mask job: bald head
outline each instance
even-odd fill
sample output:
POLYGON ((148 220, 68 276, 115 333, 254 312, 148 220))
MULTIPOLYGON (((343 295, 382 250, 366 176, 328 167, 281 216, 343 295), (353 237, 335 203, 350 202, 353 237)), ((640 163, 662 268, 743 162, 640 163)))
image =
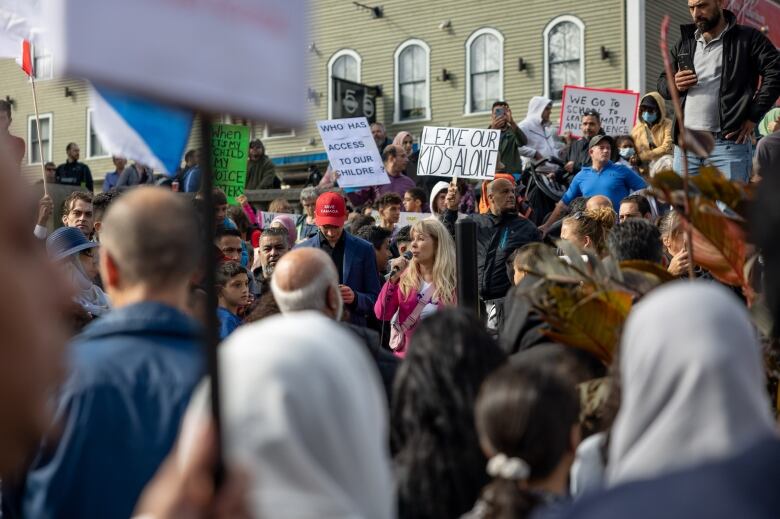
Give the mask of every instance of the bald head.
POLYGON ((339 277, 335 266, 328 254, 318 248, 300 248, 289 252, 278 261, 271 280, 271 288, 280 310, 284 313, 307 310, 313 310, 322 311, 333 315, 340 314, 340 295, 337 302, 339 277))
POLYGON ((505 179, 496 179, 488 184, 487 190, 487 194, 490 211, 496 216, 507 213, 511 213, 516 211, 516 198, 514 192, 514 187, 512 183, 505 179))
POLYGON ((192 205, 186 198, 163 189, 154 187, 141 187, 131 191, 111 205, 104 218, 101 230, 101 244, 103 250, 115 263, 124 283, 167 286, 189 281, 189 277, 196 269, 201 256, 201 238, 197 216, 192 205))
POLYGON ((614 210, 613 204, 609 198, 603 195, 595 195, 590 197, 586 203, 586 210, 595 210, 601 208, 609 208, 614 210))

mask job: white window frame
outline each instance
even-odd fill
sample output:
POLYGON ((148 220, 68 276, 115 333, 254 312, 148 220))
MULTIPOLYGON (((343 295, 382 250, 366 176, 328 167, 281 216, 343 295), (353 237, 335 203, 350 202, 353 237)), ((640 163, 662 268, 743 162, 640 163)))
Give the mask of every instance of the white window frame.
POLYGON ((104 149, 105 153, 102 155, 93 155, 91 135, 92 123, 92 113, 94 109, 88 107, 86 111, 86 144, 87 150, 86 159, 99 159, 111 157, 110 153, 109 153, 104 149))
POLYGON ((290 128, 290 132, 288 134, 269 136, 269 131, 270 127, 267 123, 263 127, 263 140, 274 140, 294 137, 296 136, 296 132, 295 128, 290 128))
POLYGON ((332 119, 333 115, 332 106, 332 90, 333 66, 338 59, 343 56, 349 56, 353 58, 357 61, 357 82, 360 83, 362 79, 362 57, 356 50, 346 48, 348 49, 342 49, 333 54, 329 60, 327 66, 327 76, 328 108, 328 119, 332 119))
POLYGON ((504 37, 502 33, 493 28, 486 27, 474 31, 465 42, 466 56, 466 98, 464 108, 464 115, 468 116, 489 114, 491 110, 483 111, 472 111, 471 108, 471 59, 472 45, 477 38, 485 34, 489 34, 499 39, 500 46, 499 63, 500 63, 499 74, 499 100, 504 100, 504 37))
MULTIPOLYGON (((35 115, 29 115, 27 122, 27 165, 38 165, 42 162, 32 162, 33 152, 32 125, 36 119, 35 115)), ((48 119, 49 121, 49 126, 48 137, 49 147, 47 157, 41 157, 43 163, 50 162, 52 161, 52 157, 53 143, 52 139, 53 133, 53 113, 51 112, 39 115, 39 120, 48 119)))
MULTIPOLYGON (((580 68, 581 84, 576 86, 585 86, 585 31, 586 25, 578 18, 571 15, 563 15, 555 18, 548 23, 543 32, 544 54, 543 53, 544 63, 544 82, 543 89, 545 97, 550 98, 550 75, 549 52, 549 36, 551 31, 559 24, 565 22, 571 22, 578 26, 580 33, 580 68)), ((561 100, 555 100, 553 105, 558 106, 561 104, 561 100)))
POLYGON ((396 50, 394 54, 394 108, 393 123, 396 124, 408 122, 423 122, 431 120, 430 75, 430 46, 424 41, 420 39, 410 39, 403 42, 396 50), (426 109, 425 116, 421 118, 407 119, 401 119, 400 114, 401 101, 399 67, 399 59, 402 52, 411 45, 418 45, 425 51, 426 71, 425 89, 426 109))

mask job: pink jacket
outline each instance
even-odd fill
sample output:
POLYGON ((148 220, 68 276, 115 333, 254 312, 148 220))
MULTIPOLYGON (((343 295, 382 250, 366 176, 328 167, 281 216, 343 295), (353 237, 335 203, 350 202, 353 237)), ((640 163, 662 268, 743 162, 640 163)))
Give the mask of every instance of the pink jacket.
MULTIPOLYGON (((403 323, 414 310, 417 305, 418 299, 418 293, 417 289, 412 289, 405 299, 401 293, 399 285, 388 280, 384 285, 378 297, 374 308, 376 317, 381 320, 390 321, 397 311, 399 313, 398 318, 398 323, 403 323)), ((406 343, 407 347, 419 321, 414 326, 405 332, 406 343)), ((393 352, 398 356, 404 358, 406 349, 393 352)), ((438 300, 437 305, 438 309, 444 308, 443 300, 438 300)))

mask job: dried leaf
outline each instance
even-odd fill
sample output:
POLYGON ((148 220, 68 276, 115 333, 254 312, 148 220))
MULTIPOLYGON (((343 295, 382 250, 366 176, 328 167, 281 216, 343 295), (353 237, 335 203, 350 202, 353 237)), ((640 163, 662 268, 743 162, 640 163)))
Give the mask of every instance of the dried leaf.
POLYGON ((551 325, 551 329, 543 332, 554 340, 589 352, 607 364, 611 363, 614 352, 619 340, 622 326, 632 305, 633 299, 631 293, 620 291, 598 291, 578 301, 570 291, 558 287, 553 290, 558 305, 557 311, 542 311, 542 318, 551 325))
POLYGON ((643 272, 649 274, 658 278, 661 283, 665 282, 674 281, 676 278, 672 275, 664 268, 660 264, 644 260, 626 260, 619 263, 621 270, 631 270, 643 272))
POLYGON ((740 184, 729 180, 716 168, 712 166, 705 166, 699 169, 699 174, 690 177, 690 181, 700 192, 702 196, 710 201, 720 201, 733 210, 736 210, 743 201, 747 198, 747 194, 740 184))
POLYGON ((708 158, 715 147, 715 141, 713 135, 709 132, 702 131, 685 128, 684 130, 680 132, 680 140, 684 139, 685 143, 684 149, 686 148, 691 152, 702 158, 708 158))

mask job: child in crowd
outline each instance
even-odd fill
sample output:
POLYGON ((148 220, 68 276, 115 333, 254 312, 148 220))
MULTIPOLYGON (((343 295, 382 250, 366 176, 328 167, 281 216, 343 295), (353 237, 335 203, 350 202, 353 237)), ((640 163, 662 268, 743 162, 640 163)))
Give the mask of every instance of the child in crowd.
POLYGON ((249 280, 247 270, 237 262, 227 261, 220 264, 217 270, 216 281, 219 302, 218 315, 220 322, 220 339, 223 340, 239 326, 242 322, 238 315, 240 308, 249 305, 250 301, 249 286, 249 280))
POLYGON ((636 145, 632 136, 628 135, 623 135, 616 138, 615 143, 619 156, 618 163, 630 168, 636 172, 639 172, 639 166, 640 164, 639 157, 636 151, 636 145))

